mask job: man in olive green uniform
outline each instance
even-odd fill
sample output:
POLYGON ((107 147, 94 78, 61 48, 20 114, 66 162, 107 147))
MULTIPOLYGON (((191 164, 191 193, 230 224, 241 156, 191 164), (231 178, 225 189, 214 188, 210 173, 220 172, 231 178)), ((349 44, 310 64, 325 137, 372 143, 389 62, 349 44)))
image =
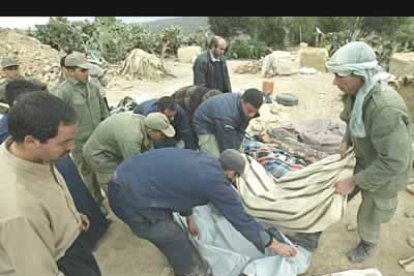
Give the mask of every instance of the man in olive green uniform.
POLYGON ((164 114, 157 112, 148 114, 147 117, 129 112, 124 112, 112 116, 100 124, 96 129, 83 147, 84 158, 92 170, 96 173, 98 182, 103 189, 107 192, 107 185, 111 179, 116 167, 124 160, 130 157, 146 151, 153 147, 152 142, 160 140, 166 137, 174 137, 175 131, 169 120, 164 114))
MULTIPOLYGON (((92 63, 89 63, 89 81, 91 82, 99 88, 100 94, 101 96, 104 100, 106 104, 108 109, 109 109, 108 104, 106 98, 106 88, 108 84, 108 80, 105 74, 107 72, 106 71, 97 65, 92 63)), ((63 56, 60 60, 61 74, 55 86, 50 90, 54 91, 65 81, 68 75, 68 72, 65 65, 65 61, 67 56, 63 56)), ((75 53, 82 54, 78 52, 77 52, 73 52, 75 53)))
POLYGON ((413 155, 411 150, 410 121, 406 105, 398 93, 386 84, 387 75, 378 64, 375 53, 372 48, 363 42, 352 42, 337 50, 327 64, 328 69, 335 74, 334 84, 348 96, 342 117, 348 122, 348 129, 345 142, 348 146, 353 145, 356 158, 356 167, 352 177, 338 181, 336 185, 336 192, 345 195, 355 195, 357 191, 361 190, 362 200, 357 217, 358 226, 357 230, 361 240, 357 247, 348 252, 348 259, 352 262, 363 262, 372 252, 379 241, 381 224, 389 222, 393 216, 397 207, 397 195, 408 183, 410 175, 413 155))
POLYGON ((61 83, 56 89, 55 93, 62 99, 73 106, 77 113, 79 118, 78 125, 78 131, 75 138, 75 149, 71 152, 74 161, 77 167, 93 197, 99 202, 103 200, 99 185, 93 172, 84 161, 82 152, 83 146, 101 121, 108 117, 109 113, 103 100, 98 87, 89 81, 89 64, 85 56, 79 53, 72 53, 65 58, 66 80, 61 83))
POLYGON ((47 89, 47 85, 41 82, 34 78, 30 77, 23 77, 20 72, 19 68, 19 64, 15 58, 9 58, 11 57, 7 58, 4 58, 1 62, 1 64, 2 72, 6 79, 0 85, 0 102, 6 103, 5 92, 6 85, 13 80, 24 79, 31 82, 35 84, 41 88, 41 90, 45 90, 47 89))

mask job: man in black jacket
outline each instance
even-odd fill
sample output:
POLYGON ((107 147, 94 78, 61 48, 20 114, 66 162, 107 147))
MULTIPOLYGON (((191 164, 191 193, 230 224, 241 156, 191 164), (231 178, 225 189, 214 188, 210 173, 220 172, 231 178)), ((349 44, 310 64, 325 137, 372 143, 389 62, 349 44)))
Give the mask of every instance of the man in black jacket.
POLYGON ((223 57, 227 46, 227 44, 223 37, 218 36, 214 36, 210 43, 210 50, 203 53, 198 56, 194 63, 193 69, 194 75, 194 85, 204 86, 211 89, 217 89, 223 92, 232 92, 229 75, 226 62, 223 57))

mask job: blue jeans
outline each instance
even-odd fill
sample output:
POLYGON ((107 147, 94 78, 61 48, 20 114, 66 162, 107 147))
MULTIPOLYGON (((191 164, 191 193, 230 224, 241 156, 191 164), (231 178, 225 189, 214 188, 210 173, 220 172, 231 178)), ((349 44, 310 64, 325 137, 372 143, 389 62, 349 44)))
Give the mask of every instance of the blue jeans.
POLYGON ((123 193, 121 184, 110 182, 108 189, 108 197, 110 205, 114 213, 129 226, 132 231, 139 237, 150 241, 165 255, 168 260, 169 264, 173 267, 175 275, 192 275, 196 269, 196 267, 200 261, 197 253, 191 244, 186 233, 178 224, 173 221, 172 211, 167 209, 161 209, 153 208, 136 210, 132 210, 126 206, 125 202, 122 195, 123 193))

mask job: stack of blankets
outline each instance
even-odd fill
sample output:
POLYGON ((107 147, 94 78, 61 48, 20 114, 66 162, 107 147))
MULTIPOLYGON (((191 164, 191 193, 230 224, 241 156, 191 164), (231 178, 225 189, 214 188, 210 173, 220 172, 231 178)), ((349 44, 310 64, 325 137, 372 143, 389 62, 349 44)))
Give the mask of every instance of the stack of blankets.
POLYGON ((337 122, 327 119, 318 119, 292 124, 272 129, 268 133, 270 137, 270 143, 264 143, 250 139, 245 139, 242 144, 242 151, 264 166, 267 171, 276 179, 284 176, 287 172, 299 170, 330 155, 339 153, 339 148, 345 134, 346 129, 346 125, 338 120, 337 122))

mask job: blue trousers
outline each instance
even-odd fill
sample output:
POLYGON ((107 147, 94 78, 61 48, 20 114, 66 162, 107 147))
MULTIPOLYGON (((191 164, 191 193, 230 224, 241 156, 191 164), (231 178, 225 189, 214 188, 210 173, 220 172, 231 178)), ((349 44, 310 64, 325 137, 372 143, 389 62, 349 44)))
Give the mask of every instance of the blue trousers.
POLYGON ((80 238, 82 242, 88 247, 92 249, 96 248, 98 241, 106 231, 109 226, 109 223, 90 193, 79 174, 74 162, 69 155, 67 155, 56 162, 55 165, 57 169, 62 175, 65 181, 73 199, 76 207, 78 211, 88 216, 90 223, 90 228, 80 238))
POLYGON ((188 234, 173 221, 172 211, 167 209, 161 209, 153 208, 136 210, 132 210, 127 207, 123 198, 120 184, 110 181, 108 189, 108 197, 110 205, 114 213, 130 227, 134 234, 153 243, 166 257, 170 265, 173 267, 175 275, 192 275, 200 263, 198 255, 188 239, 188 234))

